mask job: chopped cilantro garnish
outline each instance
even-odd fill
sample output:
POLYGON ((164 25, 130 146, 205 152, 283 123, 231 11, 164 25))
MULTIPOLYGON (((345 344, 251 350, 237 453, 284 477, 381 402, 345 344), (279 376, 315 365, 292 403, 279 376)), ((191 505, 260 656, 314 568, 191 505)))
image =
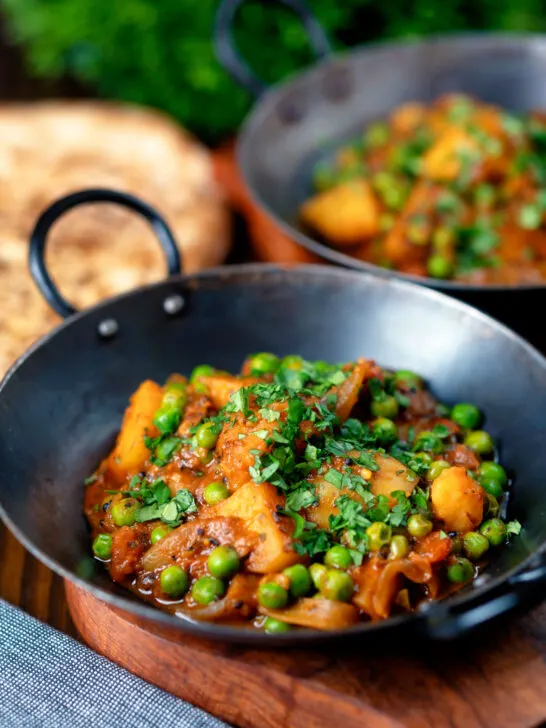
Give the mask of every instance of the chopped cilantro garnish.
POLYGON ((433 426, 432 432, 437 438, 444 439, 450 436, 450 431, 448 427, 441 424, 437 424, 433 426))
POLYGON ((240 412, 246 416, 251 413, 249 406, 250 390, 246 387, 242 387, 230 395, 229 401, 225 408, 226 411, 231 412, 240 412))
POLYGON ((323 479, 338 488, 342 488, 343 475, 338 471, 334 469, 330 469, 325 475, 323 479))
POLYGON ((296 490, 288 494, 286 501, 287 508, 293 511, 300 511, 301 509, 308 508, 318 503, 318 500, 313 490, 307 489, 302 489, 300 490, 296 490))
POLYGON ((521 523, 520 522, 516 520, 512 520, 506 524, 506 530, 508 535, 519 535, 522 529, 521 523))
POLYGON ((273 410, 269 408, 260 408, 259 411, 260 416, 267 421, 272 422, 276 421, 280 419, 280 412, 273 410))
POLYGON ((394 527, 398 527, 406 525, 408 516, 411 510, 411 504, 407 496, 404 491, 395 491, 390 494, 396 500, 396 504, 392 509, 388 517, 388 523, 394 527))
POLYGON ((429 514, 428 493, 423 490, 417 486, 412 493, 410 497, 410 501, 412 506, 412 512, 418 513, 429 514))

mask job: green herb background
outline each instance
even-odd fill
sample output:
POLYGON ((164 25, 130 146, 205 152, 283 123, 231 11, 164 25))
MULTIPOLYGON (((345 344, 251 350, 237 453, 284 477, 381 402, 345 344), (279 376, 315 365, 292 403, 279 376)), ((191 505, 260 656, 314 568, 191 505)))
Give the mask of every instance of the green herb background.
MULTIPOLYGON (((220 67, 214 56, 211 41, 212 29, 219 0, 35 0, 0 0, 13 40, 24 47, 30 71, 37 76, 53 78, 67 74, 83 82, 101 96, 153 106, 168 112, 205 141, 217 142, 235 131, 253 101, 220 67)), ((338 48, 385 38, 413 38, 432 33, 473 29, 521 31, 545 31, 546 23, 542 0, 386 0, 308 0, 310 6, 338 48)), ((253 1, 244 5, 237 16, 236 35, 240 49, 259 75, 271 82, 279 80, 310 62, 311 57, 304 32, 296 16, 278 3, 253 1)))

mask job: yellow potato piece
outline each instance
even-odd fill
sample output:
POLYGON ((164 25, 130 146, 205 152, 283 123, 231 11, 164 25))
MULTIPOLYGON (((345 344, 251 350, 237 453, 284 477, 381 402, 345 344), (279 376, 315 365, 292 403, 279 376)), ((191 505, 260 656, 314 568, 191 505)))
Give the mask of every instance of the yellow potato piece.
POLYGON ((483 520, 485 493, 482 487, 467 474, 465 468, 458 466, 454 466, 443 471, 433 482, 431 488, 431 501, 435 516, 443 522, 446 530, 464 533, 476 529, 483 520))
POLYGON ((275 487, 268 483, 257 484, 250 482, 242 486, 227 499, 209 509, 206 515, 237 516, 243 520, 246 528, 258 537, 257 544, 252 551, 246 563, 246 567, 249 571, 262 574, 279 571, 299 561, 300 557, 292 548, 293 521, 289 518, 277 515, 277 508, 284 506, 284 498, 278 494, 275 487))
POLYGON ((373 471, 371 479, 373 495, 381 495, 390 496, 393 491, 403 491, 408 497, 412 492, 420 479, 414 474, 404 465, 401 462, 390 456, 378 453, 374 457, 375 461, 381 468, 377 471, 373 471))
MULTIPOLYGON (((413 491, 419 480, 407 467, 391 456, 375 453, 374 458, 380 469, 372 472, 370 480, 371 490, 374 495, 381 495, 390 496, 395 491, 402 491, 409 496, 413 491)), ((318 504, 306 510, 306 519, 315 523, 321 528, 329 529, 329 517, 337 515, 339 511, 334 502, 343 494, 360 503, 364 503, 361 497, 354 491, 345 487, 341 489, 320 477, 314 479, 315 492, 318 499, 318 504)))
POLYGON ((423 176, 429 179, 437 181, 453 181, 460 175, 463 168, 465 157, 481 157, 479 143, 468 132, 456 127, 449 127, 443 132, 432 146, 424 155, 422 161, 423 176))
POLYGON ((231 395, 242 388, 250 386, 260 381, 254 377, 239 377, 227 375, 198 376, 196 381, 204 385, 207 391, 207 395, 217 409, 223 408, 228 402, 231 395))
POLYGON ((371 187, 366 180, 351 180, 319 194, 304 203, 300 211, 302 221, 336 245, 340 247, 358 245, 377 234, 379 227, 379 208, 377 200, 371 187))
POLYGON ((141 471, 149 456, 149 452, 144 443, 144 436, 147 434, 153 437, 158 434, 153 424, 153 418, 162 401, 163 390, 157 383, 148 380, 143 382, 131 398, 130 405, 125 413, 121 430, 118 436, 115 447, 108 460, 108 468, 118 481, 122 482, 128 474, 141 471))

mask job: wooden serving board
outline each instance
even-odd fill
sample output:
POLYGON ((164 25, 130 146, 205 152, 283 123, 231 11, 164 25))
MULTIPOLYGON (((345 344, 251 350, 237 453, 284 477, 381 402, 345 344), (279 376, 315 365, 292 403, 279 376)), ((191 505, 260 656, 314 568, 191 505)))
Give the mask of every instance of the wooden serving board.
POLYGON ((512 728, 540 726, 546 719, 546 604, 522 618, 506 622, 469 641, 448 645, 430 645, 413 641, 403 644, 361 643, 354 646, 324 650, 260 650, 200 641, 129 615, 111 607, 66 582, 67 599, 73 621, 87 645, 146 680, 241 728, 393 728, 403 726, 414 728, 512 728))

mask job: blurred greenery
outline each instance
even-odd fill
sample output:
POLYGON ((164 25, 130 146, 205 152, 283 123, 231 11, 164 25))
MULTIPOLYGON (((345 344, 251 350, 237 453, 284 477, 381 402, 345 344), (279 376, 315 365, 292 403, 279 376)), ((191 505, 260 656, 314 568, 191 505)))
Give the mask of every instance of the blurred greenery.
MULTIPOLYGON (((30 70, 37 76, 56 77, 68 74, 87 84, 101 96, 146 104, 167 111, 203 139, 214 142, 235 131, 253 101, 219 65, 214 56, 211 40, 214 18, 220 0, 0 0, 14 41, 23 45, 30 70)), ((543 0, 355 0, 309 0, 309 5, 326 29, 338 48, 390 37, 417 37, 429 33, 471 29, 494 29, 520 31, 545 31, 546 23, 543 0)), ((303 29, 295 15, 277 3, 249 0, 238 12, 235 35, 241 51, 259 75, 271 83, 310 63, 312 59, 303 29)))

